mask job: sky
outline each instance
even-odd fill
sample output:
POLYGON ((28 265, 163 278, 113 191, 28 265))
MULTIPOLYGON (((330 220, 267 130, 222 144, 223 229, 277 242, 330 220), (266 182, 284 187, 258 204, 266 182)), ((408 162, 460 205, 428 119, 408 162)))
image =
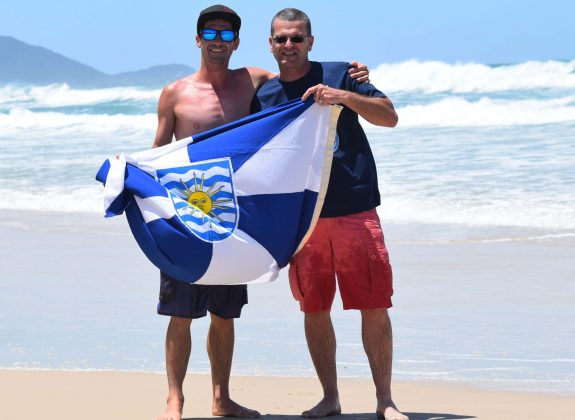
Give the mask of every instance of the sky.
MULTIPOLYGON (((493 64, 507 64, 530 60, 575 59, 575 2, 571 0, 404 0, 400 1, 378 0, 349 1, 335 0, 278 1, 244 0, 221 0, 241 16, 240 47, 232 56, 231 67, 254 66, 275 70, 276 64, 269 51, 268 41, 270 21, 276 12, 285 7, 296 7, 307 13, 311 20, 315 43, 309 58, 324 61, 361 61, 373 68, 382 63, 400 62, 412 59, 493 64)), ((0 6, 0 35, 11 36, 30 44, 41 46, 110 74, 147 68, 154 65, 179 63, 198 68, 199 52, 194 42, 197 15, 215 1, 139 0, 100 0, 92 2, 79 2, 75 0, 3 0, 0 6)))

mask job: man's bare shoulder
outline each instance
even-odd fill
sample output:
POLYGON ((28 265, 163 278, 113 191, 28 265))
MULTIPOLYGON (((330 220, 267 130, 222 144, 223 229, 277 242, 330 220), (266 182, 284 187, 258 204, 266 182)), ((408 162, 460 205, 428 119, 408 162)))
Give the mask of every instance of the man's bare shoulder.
POLYGON ((160 96, 160 104, 173 109, 177 106, 185 103, 188 104, 195 103, 202 100, 206 95, 213 91, 213 89, 210 84, 203 82, 196 77, 196 73, 170 83, 164 87, 160 96))
POLYGON ((175 97, 187 90, 196 86, 198 82, 195 73, 178 80, 172 82, 163 87, 162 94, 168 97, 175 97))

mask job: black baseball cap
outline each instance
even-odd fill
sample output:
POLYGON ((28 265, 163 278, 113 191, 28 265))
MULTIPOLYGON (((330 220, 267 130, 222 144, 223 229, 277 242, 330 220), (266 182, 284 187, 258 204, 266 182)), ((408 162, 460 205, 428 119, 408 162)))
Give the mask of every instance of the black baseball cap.
POLYGON ((234 31, 239 33, 239 31, 241 24, 241 19, 234 10, 225 6, 221 5, 214 5, 207 8, 200 12, 197 23, 197 33, 200 34, 201 28, 202 30, 206 22, 210 20, 221 19, 230 22, 234 31))

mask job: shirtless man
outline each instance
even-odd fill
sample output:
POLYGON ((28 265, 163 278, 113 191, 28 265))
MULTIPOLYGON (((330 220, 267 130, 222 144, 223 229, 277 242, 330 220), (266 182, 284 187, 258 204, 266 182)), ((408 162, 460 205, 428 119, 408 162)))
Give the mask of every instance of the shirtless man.
MULTIPOLYGON (((171 143, 173 136, 179 140, 242 118, 249 115, 251 101, 258 87, 275 75, 260 68, 249 67, 237 69, 228 69, 230 57, 239 45, 240 17, 230 8, 216 4, 204 10, 198 16, 196 44, 201 50, 201 62, 199 70, 190 76, 167 85, 162 91, 158 106, 158 127, 153 147, 158 147, 171 143)), ((192 319, 203 317, 210 311, 211 320, 207 340, 207 347, 211 368, 213 393, 212 412, 213 416, 227 416, 249 418, 259 417, 260 413, 242 406, 233 401, 229 394, 229 383, 234 343, 234 319, 239 317, 243 306, 247 301, 247 286, 206 286, 181 283, 161 272, 160 300, 157 313, 171 316, 166 336, 166 367, 169 386, 166 409, 158 420, 180 420, 184 403, 183 384, 191 351, 191 337, 190 330, 192 319)), ((349 69, 354 78, 364 82, 368 76, 364 66, 356 65, 356 69, 349 69)))
MULTIPOLYGON (((197 24, 196 46, 201 49, 201 65, 196 73, 168 85, 162 91, 158 106, 158 127, 153 147, 158 147, 171 143, 173 136, 179 140, 239 119, 249 114, 250 102, 258 86, 274 75, 264 70, 255 68, 228 69, 230 57, 239 45, 240 18, 233 10, 223 6, 213 6, 200 12, 197 24)), ((203 317, 210 311, 211 321, 207 338, 207 349, 211 366, 213 394, 212 415, 255 418, 260 416, 259 412, 244 407, 231 400, 229 393, 229 383, 234 343, 234 319, 239 317, 243 306, 247 301, 247 286, 208 286, 180 283, 162 273, 158 313, 171 316, 166 336, 166 367, 169 386, 166 409, 158 420, 180 420, 184 403, 183 384, 191 351, 191 339, 190 328, 192 319, 203 317)))

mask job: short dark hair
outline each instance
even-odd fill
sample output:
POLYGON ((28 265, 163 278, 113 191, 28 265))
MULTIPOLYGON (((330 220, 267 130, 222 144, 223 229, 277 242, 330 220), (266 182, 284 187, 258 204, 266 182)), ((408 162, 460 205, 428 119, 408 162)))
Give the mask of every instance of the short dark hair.
POLYGON ((197 23, 197 30, 198 36, 204 27, 205 23, 210 20, 222 19, 230 23, 232 26, 233 31, 239 34, 239 32, 241 25, 241 20, 239 16, 235 11, 228 7, 217 4, 209 7, 201 11, 198 18, 197 23))
POLYGON ((277 13, 273 18, 271 24, 271 36, 275 35, 274 34, 274 24, 276 20, 281 20, 291 22, 297 21, 301 21, 305 22, 306 26, 307 34, 305 35, 311 36, 312 34, 311 22, 308 16, 302 11, 298 9, 294 8, 285 8, 277 13))

